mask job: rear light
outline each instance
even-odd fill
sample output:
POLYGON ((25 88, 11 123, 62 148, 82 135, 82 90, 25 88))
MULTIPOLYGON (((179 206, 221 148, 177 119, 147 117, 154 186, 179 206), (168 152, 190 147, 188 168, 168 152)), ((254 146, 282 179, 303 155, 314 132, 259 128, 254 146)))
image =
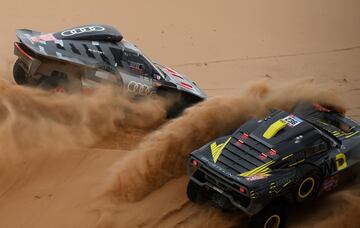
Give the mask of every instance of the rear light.
POLYGON ((237 140, 236 144, 240 145, 238 144, 244 144, 244 142, 243 141, 239 139, 240 140, 237 140))
POLYGON ((239 188, 239 192, 242 193, 246 193, 246 189, 244 187, 240 186, 239 188))
POLYGON ((194 159, 194 161, 193 159, 191 163, 193 167, 198 167, 199 166, 199 162, 198 161, 194 159))
POLYGON ((273 149, 270 149, 269 153, 271 156, 275 156, 277 153, 277 151, 273 149))
POLYGON ((65 89, 60 87, 56 88, 53 90, 55 93, 65 93, 65 89))
POLYGON ((91 95, 96 91, 92 88, 87 88, 83 87, 81 91, 82 94, 85 95, 91 95))
POLYGON ((261 160, 266 160, 267 159, 267 155, 265 153, 261 153, 261 155, 259 156, 261 160))
POLYGON ((15 42, 14 44, 17 49, 24 55, 31 60, 34 59, 20 47, 19 43, 15 42))
POLYGON ((243 134, 241 137, 242 139, 246 139, 250 136, 248 134, 244 133, 243 134))

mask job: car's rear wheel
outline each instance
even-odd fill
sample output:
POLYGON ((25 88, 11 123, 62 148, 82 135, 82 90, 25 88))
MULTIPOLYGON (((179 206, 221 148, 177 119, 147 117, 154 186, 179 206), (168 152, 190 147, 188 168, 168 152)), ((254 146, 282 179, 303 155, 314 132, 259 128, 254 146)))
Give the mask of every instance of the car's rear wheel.
POLYGON ((24 85, 28 84, 28 76, 26 71, 25 70, 25 63, 19 59, 18 58, 13 67, 13 77, 16 84, 20 85, 24 85))
POLYGON ((317 195, 320 188, 321 182, 321 174, 319 170, 315 168, 305 166, 304 169, 303 167, 304 173, 303 178, 300 179, 297 184, 294 190, 295 198, 296 202, 300 203, 307 202, 311 201, 316 198, 317 195))
POLYGON ((249 227, 252 228, 284 228, 286 223, 287 215, 286 216, 285 206, 281 203, 276 202, 278 203, 272 203, 270 204, 260 212, 257 214, 251 217, 250 220, 249 227))
MULTIPOLYGON (((187 193, 188 199, 192 202, 200 204, 205 202, 207 198, 206 195, 206 190, 201 186, 196 183, 192 180, 190 179, 188 183, 187 189, 187 193)), ((195 173, 193 175, 196 179, 201 180, 203 177, 202 173, 198 172, 200 171, 195 171, 195 173)))

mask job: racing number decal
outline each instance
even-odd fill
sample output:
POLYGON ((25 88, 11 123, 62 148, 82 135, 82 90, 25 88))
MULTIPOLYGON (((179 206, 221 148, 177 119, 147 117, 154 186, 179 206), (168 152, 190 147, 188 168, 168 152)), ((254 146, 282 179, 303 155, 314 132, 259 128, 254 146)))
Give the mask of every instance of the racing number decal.
POLYGON ((131 81, 128 85, 127 87, 129 92, 132 93, 138 94, 143 96, 150 95, 153 91, 153 90, 150 86, 140 83, 133 81, 131 81))
POLYGON ((341 153, 340 153, 336 155, 336 166, 338 171, 345 169, 347 167, 347 163, 345 154, 341 153))
POLYGON ((284 118, 283 117, 283 121, 285 121, 286 122, 288 126, 293 127, 294 127, 302 123, 304 121, 294 115, 290 115, 288 116, 284 118))

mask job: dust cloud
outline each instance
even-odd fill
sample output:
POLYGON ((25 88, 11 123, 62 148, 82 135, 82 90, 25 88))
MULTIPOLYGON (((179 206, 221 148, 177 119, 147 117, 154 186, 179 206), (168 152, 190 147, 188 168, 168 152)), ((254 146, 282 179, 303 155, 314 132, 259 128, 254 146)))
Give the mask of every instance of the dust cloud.
POLYGON ((124 95, 115 94, 112 88, 106 87, 97 89, 94 94, 87 96, 76 94, 71 95, 58 93, 53 93, 32 88, 27 88, 14 85, 4 80, 0 80, 0 135, 1 139, 0 146, 0 162, 16 161, 30 158, 34 158, 38 159, 39 153, 54 154, 75 147, 89 147, 111 132, 118 131, 125 128, 155 128, 163 122, 165 117, 165 106, 163 101, 157 100, 147 100, 135 102, 124 95))

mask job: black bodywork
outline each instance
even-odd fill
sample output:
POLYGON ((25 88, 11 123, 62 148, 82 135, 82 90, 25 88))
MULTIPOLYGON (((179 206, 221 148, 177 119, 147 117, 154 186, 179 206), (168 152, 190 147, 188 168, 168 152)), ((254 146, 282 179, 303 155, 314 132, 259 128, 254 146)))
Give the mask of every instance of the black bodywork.
MULTIPOLYGON (((26 29, 20 29, 15 32, 20 42, 15 42, 14 52, 19 58, 14 67, 14 75, 15 81, 19 84, 34 86, 38 86, 54 84, 52 79, 60 78, 72 85, 70 89, 80 90, 83 88, 93 88, 100 84, 108 83, 122 88, 134 94, 143 96, 165 91, 180 94, 189 102, 195 103, 206 98, 204 92, 192 81, 185 76, 168 67, 156 63, 147 58, 135 45, 124 39, 122 34, 113 27, 106 25, 95 24, 93 25, 86 25, 68 29, 58 32, 45 34, 40 32, 26 29)), ((51 87, 63 86, 57 84, 51 87)))
POLYGON ((330 190, 336 187, 347 172, 357 164, 360 153, 360 126, 354 121, 337 112, 331 111, 319 105, 298 104, 292 113, 276 110, 264 119, 252 119, 245 123, 231 135, 219 138, 192 152, 189 158, 188 168, 191 182, 201 187, 203 194, 216 201, 220 198, 222 199, 221 207, 237 207, 249 215, 255 215, 273 201, 279 199, 293 201, 300 180, 304 180, 307 170, 314 170, 319 178, 319 186, 317 194, 330 190))

